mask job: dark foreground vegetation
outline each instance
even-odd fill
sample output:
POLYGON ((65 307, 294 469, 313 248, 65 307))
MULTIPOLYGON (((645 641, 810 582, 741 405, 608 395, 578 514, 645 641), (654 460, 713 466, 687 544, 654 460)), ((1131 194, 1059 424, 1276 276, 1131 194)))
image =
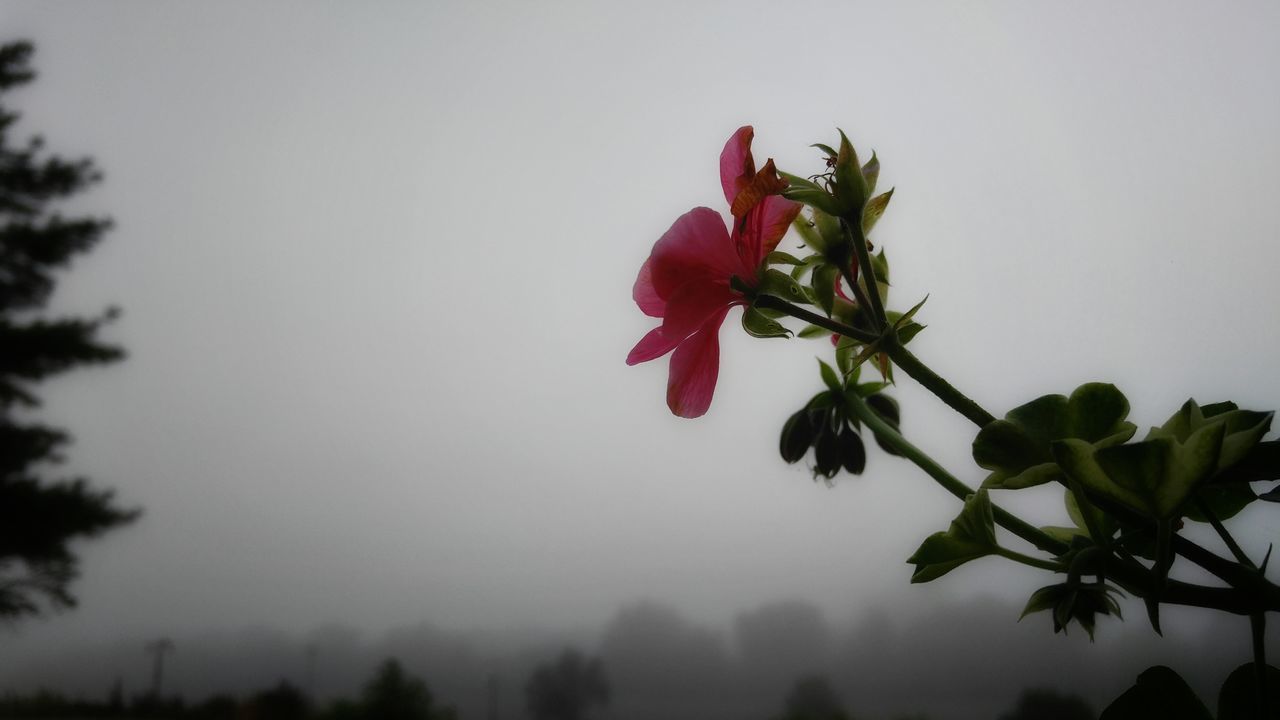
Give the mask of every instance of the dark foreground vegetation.
MULTIPOLYGON (((162 697, 153 692, 127 701, 118 683, 103 701, 73 699, 47 690, 27 696, 9 695, 0 700, 0 717, 13 720, 114 718, 131 719, 150 718, 204 720, 457 720, 461 717, 453 706, 437 702, 425 681, 407 673, 396 659, 384 661, 356 699, 343 698, 323 703, 313 701, 304 690, 286 681, 242 698, 218 694, 193 704, 179 697, 162 697)), ((537 667, 524 685, 525 710, 509 715, 540 720, 588 720, 609 705, 610 686, 601 661, 567 649, 555 659, 537 667)), ((782 712, 761 713, 752 720, 869 720, 868 716, 852 714, 824 676, 812 675, 797 679, 782 699, 782 712)), ((999 720, 1094 720, 1096 716, 1083 699, 1046 690, 1031 689, 1022 694, 1014 708, 1000 716, 999 720)), ((488 720, 502 718, 495 696, 486 713, 488 720)), ((898 715, 890 720, 931 720, 927 715, 898 715)))

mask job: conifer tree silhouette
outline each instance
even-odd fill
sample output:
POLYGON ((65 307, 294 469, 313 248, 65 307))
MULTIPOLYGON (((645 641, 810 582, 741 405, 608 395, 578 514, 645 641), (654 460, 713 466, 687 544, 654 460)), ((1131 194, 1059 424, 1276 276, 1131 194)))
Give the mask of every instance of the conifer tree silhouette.
POLYGON ((73 257, 92 248, 111 227, 110 219, 98 217, 63 217, 55 207, 101 180, 91 159, 68 160, 46 152, 39 136, 19 144, 12 132, 19 115, 6 107, 7 93, 35 79, 29 63, 34 48, 27 41, 0 45, 0 621, 76 605, 69 586, 78 574, 78 560, 67 545, 71 539, 92 537, 136 518, 138 511, 117 507, 109 491, 93 489, 86 478, 53 476, 53 471, 71 437, 66 431, 31 420, 39 401, 32 386, 45 379, 83 365, 109 363, 123 358, 122 349, 98 340, 98 330, 118 314, 110 307, 97 318, 42 316, 54 288, 56 271, 67 265, 73 257))

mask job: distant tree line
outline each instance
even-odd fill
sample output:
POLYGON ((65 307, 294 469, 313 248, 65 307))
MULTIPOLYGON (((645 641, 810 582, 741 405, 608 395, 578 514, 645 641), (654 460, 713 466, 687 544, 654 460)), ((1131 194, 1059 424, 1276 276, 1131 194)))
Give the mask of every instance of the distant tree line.
POLYGON ((397 660, 387 659, 377 670, 357 699, 338 699, 320 708, 298 687, 285 681, 241 699, 226 695, 215 696, 198 703, 187 704, 182 698, 159 698, 151 695, 141 696, 126 703, 118 684, 110 693, 105 703, 73 699, 52 692, 41 692, 25 697, 11 695, 0 699, 0 718, 163 718, 167 720, 456 720, 457 714, 451 706, 438 704, 424 681, 405 672, 397 660))

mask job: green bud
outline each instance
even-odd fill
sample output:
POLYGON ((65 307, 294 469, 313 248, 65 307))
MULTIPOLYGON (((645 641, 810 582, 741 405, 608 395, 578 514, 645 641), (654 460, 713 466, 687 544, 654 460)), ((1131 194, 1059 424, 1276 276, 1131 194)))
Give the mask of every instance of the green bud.
POLYGON ((845 134, 840 130, 841 140, 834 168, 834 195, 842 211, 840 215, 844 217, 856 217, 860 223, 862 210, 870 193, 855 150, 845 134))

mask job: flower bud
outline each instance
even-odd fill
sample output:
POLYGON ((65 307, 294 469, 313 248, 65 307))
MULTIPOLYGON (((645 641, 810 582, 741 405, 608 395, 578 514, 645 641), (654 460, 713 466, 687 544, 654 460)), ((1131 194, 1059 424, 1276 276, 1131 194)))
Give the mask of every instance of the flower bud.
POLYGON ((839 436, 841 459, 841 464, 846 471, 854 475, 860 475, 865 468, 866 454, 864 446, 860 436, 852 427, 846 425, 841 431, 839 436))
POLYGON ((786 463, 795 463, 802 459, 814 441, 815 430, 807 409, 802 409, 791 416, 786 422, 782 430, 780 441, 780 454, 786 463))

